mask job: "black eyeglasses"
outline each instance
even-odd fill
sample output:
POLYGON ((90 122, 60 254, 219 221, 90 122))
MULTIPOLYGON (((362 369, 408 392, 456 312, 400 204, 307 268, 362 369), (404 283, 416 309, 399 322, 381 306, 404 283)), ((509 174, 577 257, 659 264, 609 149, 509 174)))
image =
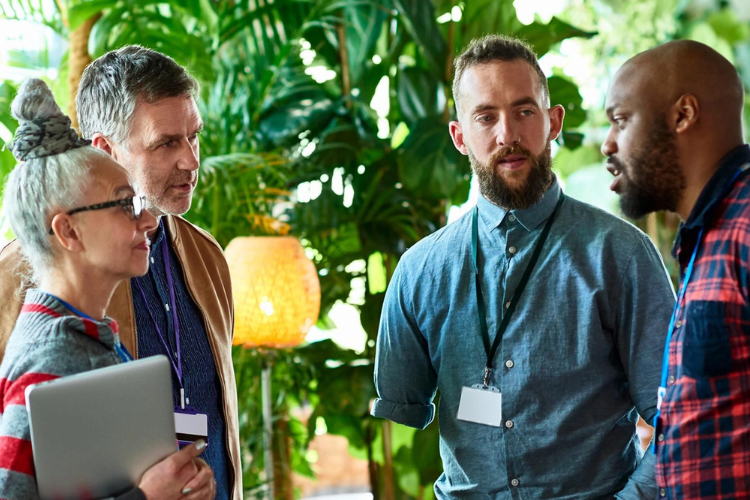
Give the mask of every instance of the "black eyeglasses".
MULTIPOLYGON (((68 215, 72 215, 80 212, 98 210, 116 207, 123 207, 123 209, 130 209, 129 213, 133 220, 137 220, 140 219, 146 203, 145 196, 139 196, 128 197, 123 199, 112 201, 76 208, 67 212, 68 215)), ((54 234, 54 231, 50 227, 49 232, 50 235, 54 234)))

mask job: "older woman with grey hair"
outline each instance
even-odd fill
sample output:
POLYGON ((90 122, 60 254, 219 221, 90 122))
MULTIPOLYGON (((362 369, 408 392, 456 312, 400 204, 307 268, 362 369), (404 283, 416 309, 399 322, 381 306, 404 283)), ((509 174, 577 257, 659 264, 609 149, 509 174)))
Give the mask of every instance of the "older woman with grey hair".
MULTIPOLYGON (((33 271, 32 279, 38 288, 29 290, 0 367, 0 498, 38 498, 24 393, 28 385, 132 360, 119 339, 117 324, 104 315, 115 288, 122 280, 145 274, 148 269, 149 245, 148 232, 156 229, 156 219, 144 209, 144 199, 136 194, 125 169, 105 153, 90 146, 70 128, 70 121, 61 111, 45 83, 32 78, 22 86, 12 106, 12 114, 20 123, 11 148, 19 164, 11 173, 5 189, 4 206, 12 228, 33 271)), ((174 453, 145 472, 139 484, 117 498, 138 499, 211 499, 215 495, 212 470, 197 458, 206 443, 197 443, 174 453)))

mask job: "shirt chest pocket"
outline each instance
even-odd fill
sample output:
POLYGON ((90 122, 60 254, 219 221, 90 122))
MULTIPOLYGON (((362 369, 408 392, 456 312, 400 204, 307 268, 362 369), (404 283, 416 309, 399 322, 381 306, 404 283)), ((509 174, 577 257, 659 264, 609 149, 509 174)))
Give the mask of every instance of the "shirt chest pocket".
POLYGON ((695 301, 690 303, 687 309, 683 344, 682 361, 683 375, 696 379, 725 375, 731 370, 732 360, 730 342, 730 328, 727 323, 727 317, 724 303, 711 301, 695 301))

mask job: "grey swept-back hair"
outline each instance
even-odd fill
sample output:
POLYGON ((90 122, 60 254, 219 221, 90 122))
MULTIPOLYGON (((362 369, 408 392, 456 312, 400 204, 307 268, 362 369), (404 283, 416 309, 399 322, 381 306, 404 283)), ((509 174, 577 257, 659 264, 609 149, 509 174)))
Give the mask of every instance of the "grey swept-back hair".
POLYGON ((99 158, 110 158, 106 153, 91 146, 86 145, 69 126, 69 118, 62 113, 46 83, 37 79, 28 79, 21 87, 11 106, 12 116, 19 121, 15 140, 9 147, 20 162, 9 175, 4 191, 3 209, 33 271, 32 281, 38 282, 41 275, 53 266, 52 236, 48 235, 50 220, 54 213, 71 209, 80 201, 82 194, 90 181, 89 171, 99 158))
POLYGON ((164 98, 175 97, 197 97, 200 85, 185 69, 168 56, 153 50, 136 45, 130 45, 108 53, 93 61, 83 72, 76 97, 77 115, 82 136, 88 139, 98 132, 111 139, 118 145, 127 149, 133 113, 139 99, 152 104, 164 98))
POLYGON ((547 79, 538 62, 537 57, 531 46, 522 40, 514 37, 494 34, 472 40, 469 44, 454 61, 454 75, 452 89, 457 112, 459 112, 460 90, 460 81, 465 71, 474 66, 495 61, 505 61, 524 60, 532 67, 538 76, 544 99, 549 100, 549 92, 547 79))

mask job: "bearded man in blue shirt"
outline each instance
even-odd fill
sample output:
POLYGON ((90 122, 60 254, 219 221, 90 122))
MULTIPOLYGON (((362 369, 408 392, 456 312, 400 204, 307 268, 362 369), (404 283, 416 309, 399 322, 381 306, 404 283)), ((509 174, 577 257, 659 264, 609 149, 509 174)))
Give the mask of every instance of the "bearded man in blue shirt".
POLYGON ((655 498, 654 456, 643 454, 635 428, 639 413, 648 422, 655 414, 661 352, 675 295, 659 254, 645 234, 621 219, 564 195, 551 169, 550 144, 561 132, 565 109, 558 105, 551 107, 547 82, 532 50, 518 39, 490 36, 473 41, 456 60, 453 90, 458 120, 450 123, 450 132, 457 150, 468 156, 482 192, 475 210, 415 245, 402 256, 387 292, 379 332, 375 379, 378 395, 371 414, 417 428, 425 428, 434 418, 433 398, 440 389, 440 449, 445 471, 434 485, 437 498, 539 499, 544 498, 655 498))

